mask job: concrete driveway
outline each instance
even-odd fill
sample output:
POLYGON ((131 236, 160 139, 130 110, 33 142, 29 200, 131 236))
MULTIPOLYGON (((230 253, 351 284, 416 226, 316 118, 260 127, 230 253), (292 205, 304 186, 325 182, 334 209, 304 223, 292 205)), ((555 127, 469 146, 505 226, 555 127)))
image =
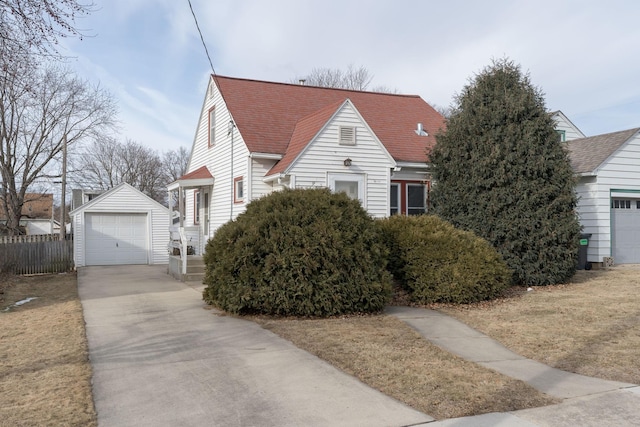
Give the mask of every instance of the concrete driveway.
POLYGON ((363 384, 252 322, 222 315, 204 304, 198 290, 176 281, 166 274, 166 266, 81 267, 78 274, 79 291, 85 318, 91 364, 93 368, 93 393, 100 426, 403 426, 427 423, 433 419, 363 384))

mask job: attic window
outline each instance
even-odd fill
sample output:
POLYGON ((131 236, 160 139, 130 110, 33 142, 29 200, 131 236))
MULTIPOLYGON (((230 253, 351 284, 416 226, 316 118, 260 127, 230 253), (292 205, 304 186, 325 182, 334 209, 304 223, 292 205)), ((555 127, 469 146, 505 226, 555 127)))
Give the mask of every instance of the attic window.
POLYGON ((216 126, 215 115, 215 106, 208 111, 208 146, 211 147, 215 145, 215 130, 216 126))
POLYGON ((566 142, 566 131, 564 130, 556 130, 560 138, 560 142, 566 142))
POLYGON ((356 143, 355 134, 356 136, 356 131, 355 127, 340 126, 339 131, 339 145, 355 145, 356 143))

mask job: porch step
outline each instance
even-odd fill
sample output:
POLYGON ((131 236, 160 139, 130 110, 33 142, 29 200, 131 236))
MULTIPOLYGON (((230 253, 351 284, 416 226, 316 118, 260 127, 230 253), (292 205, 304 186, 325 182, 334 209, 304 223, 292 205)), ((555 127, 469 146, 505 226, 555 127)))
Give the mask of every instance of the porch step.
POLYGON ((186 274, 182 276, 182 281, 197 281, 201 282, 204 278, 205 272, 205 264, 202 256, 188 256, 187 261, 187 270, 186 274))

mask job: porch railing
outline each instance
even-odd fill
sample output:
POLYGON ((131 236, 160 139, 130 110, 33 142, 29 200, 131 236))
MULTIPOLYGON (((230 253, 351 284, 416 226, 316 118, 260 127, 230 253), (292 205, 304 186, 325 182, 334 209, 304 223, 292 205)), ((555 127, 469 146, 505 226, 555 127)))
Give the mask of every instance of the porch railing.
POLYGON ((198 226, 184 227, 178 227, 172 226, 170 229, 170 244, 169 244, 172 255, 176 255, 176 248, 181 260, 181 266, 182 274, 186 274, 187 270, 187 255, 201 255, 200 230, 198 226))

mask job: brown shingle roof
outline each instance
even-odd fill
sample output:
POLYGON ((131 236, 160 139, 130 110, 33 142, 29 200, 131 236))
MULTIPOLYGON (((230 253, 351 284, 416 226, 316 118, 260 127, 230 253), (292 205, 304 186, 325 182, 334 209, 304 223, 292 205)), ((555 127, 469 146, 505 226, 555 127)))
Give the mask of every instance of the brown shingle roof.
POLYGON ((445 126, 445 120, 439 113, 418 96, 356 91, 281 83, 277 83, 218 76, 213 76, 215 81, 234 120, 250 152, 269 153, 285 155, 299 121, 331 105, 350 99, 376 135, 396 161, 425 162, 429 159, 427 155, 435 143, 435 133, 445 126), (418 136, 415 132, 418 123, 422 123, 429 136, 418 136))
MULTIPOLYGON (((53 205, 53 195, 48 193, 26 193, 24 197, 24 203, 22 207, 21 214, 23 217, 32 218, 43 218, 50 219, 52 215, 53 205)), ((0 220, 6 220, 6 212, 0 208, 0 220)))
POLYGON ((201 166, 201 167, 191 172, 186 174, 179 178, 179 180, 200 179, 206 178, 210 178, 214 177, 212 175, 206 166, 201 166))
POLYGON ((299 120, 296 125, 284 156, 267 174, 267 176, 284 172, 287 167, 292 163, 305 148, 309 142, 320 130, 323 126, 344 102, 339 102, 330 105, 310 115, 299 120))
POLYGON ((628 130, 616 132, 584 138, 576 139, 568 142, 567 145, 572 166, 575 173, 590 173, 597 169, 606 159, 618 149, 636 133, 640 131, 640 127, 628 130))

